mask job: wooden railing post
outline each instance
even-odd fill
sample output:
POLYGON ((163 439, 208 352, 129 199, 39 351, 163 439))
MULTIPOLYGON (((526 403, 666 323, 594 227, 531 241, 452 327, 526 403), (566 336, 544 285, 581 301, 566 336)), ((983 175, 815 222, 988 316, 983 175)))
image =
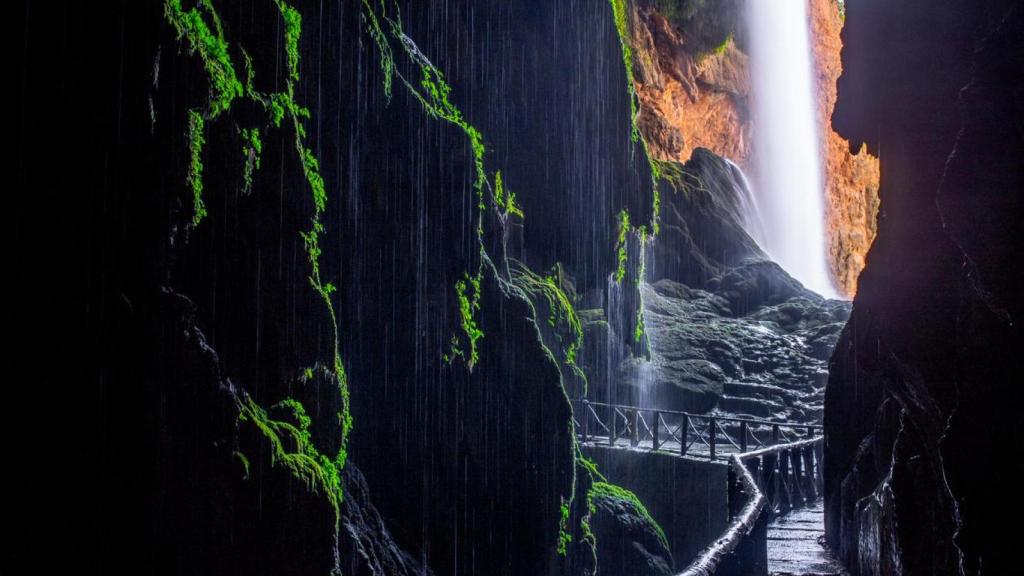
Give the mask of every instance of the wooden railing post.
POLYGON ((710 417, 708 421, 709 437, 709 443, 710 457, 712 460, 716 458, 716 420, 714 417, 710 417))
POLYGON ((608 441, 609 445, 614 445, 616 440, 617 434, 617 409, 613 406, 609 406, 609 410, 610 418, 608 427, 609 431, 608 441))
POLYGON ((792 483, 790 477, 789 461, 790 462, 789 450, 784 450, 779 452, 778 457, 779 510, 782 515, 793 508, 792 497, 792 483))
POLYGON ((680 454, 681 456, 686 454, 688 449, 689 414, 683 414, 680 429, 681 430, 680 437, 680 454))
POLYGON ((778 483, 777 466, 778 458, 776 453, 768 453, 763 455, 762 468, 762 487, 769 507, 773 515, 778 503, 778 483))
POLYGON ((781 437, 781 433, 779 425, 773 424, 772 426, 771 445, 779 445, 781 437))
POLYGON ((660 412, 654 411, 653 415, 653 419, 652 440, 653 449, 658 450, 660 445, 659 438, 660 421, 661 419, 660 412))
POLYGON ((630 439, 630 443, 631 447, 637 447, 639 443, 639 427, 641 418, 639 409, 635 409, 633 412, 633 419, 631 429, 630 439))
POLYGON ((730 521, 736 517, 743 508, 744 500, 739 481, 735 470, 729 465, 727 473, 727 499, 728 517, 730 521))
POLYGON ((815 476, 816 477, 813 452, 813 446, 808 445, 801 450, 802 454, 804 469, 805 494, 810 501, 816 500, 818 496, 815 476))
POLYGON ((793 448, 789 450, 789 455, 791 462, 791 467, 793 478, 794 491, 792 500, 795 507, 802 506, 809 501, 805 492, 804 477, 801 455, 802 450, 799 448, 793 448))
POLYGON ((761 458, 752 458, 744 462, 758 487, 760 490, 764 491, 762 483, 761 470, 760 471, 761 458))
POLYGON ((748 446, 747 439, 748 431, 747 424, 744 420, 740 424, 740 450, 744 453, 748 451, 748 446))

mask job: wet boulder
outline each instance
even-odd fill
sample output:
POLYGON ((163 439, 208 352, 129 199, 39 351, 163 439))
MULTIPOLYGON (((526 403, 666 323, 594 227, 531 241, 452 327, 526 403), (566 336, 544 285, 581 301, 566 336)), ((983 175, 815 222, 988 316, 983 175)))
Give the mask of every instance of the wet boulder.
POLYGON ((602 482, 595 482, 590 492, 590 502, 592 509, 590 524, 596 540, 597 562, 597 576, 666 576, 672 573, 673 559, 665 536, 661 528, 652 518, 645 507, 633 493, 617 486, 602 482))

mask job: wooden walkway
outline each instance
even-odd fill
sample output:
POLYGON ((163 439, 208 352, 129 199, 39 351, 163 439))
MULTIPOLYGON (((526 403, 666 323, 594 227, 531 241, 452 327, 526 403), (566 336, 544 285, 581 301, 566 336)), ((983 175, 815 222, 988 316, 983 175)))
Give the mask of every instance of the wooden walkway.
POLYGON ((772 576, 848 576, 847 572, 834 558, 824 544, 823 503, 819 500, 810 506, 792 511, 775 519, 768 526, 767 537, 768 571, 772 576))
POLYGON ((727 461, 731 455, 742 454, 749 451, 815 437, 821 434, 822 429, 820 425, 739 418, 609 404, 581 400, 574 403, 574 425, 584 443, 606 444, 610 446, 626 445, 636 449, 671 452, 684 456, 727 461))
POLYGON ((822 484, 823 439, 821 426, 790 422, 776 422, 581 401, 574 402, 574 425, 582 443, 640 451, 655 451, 682 457, 727 462, 729 469, 728 485, 729 527, 694 559, 679 576, 745 576, 753 574, 780 576, 849 576, 825 547, 823 506, 820 499, 822 484))

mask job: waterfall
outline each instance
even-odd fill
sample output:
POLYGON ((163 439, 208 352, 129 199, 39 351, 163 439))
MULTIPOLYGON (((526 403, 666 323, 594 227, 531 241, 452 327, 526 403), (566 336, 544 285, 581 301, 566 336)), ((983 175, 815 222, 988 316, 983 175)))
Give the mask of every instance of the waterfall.
POLYGON ((743 170, 731 160, 723 158, 733 171, 733 176, 740 185, 737 190, 737 208, 740 213, 736 215, 739 222, 743 224, 745 230, 758 245, 763 248, 765 244, 765 227, 761 210, 752 186, 743 170))
POLYGON ((821 154, 812 81, 812 66, 806 0, 756 0, 748 3, 753 110, 755 123, 755 164, 765 233, 762 246, 771 257, 806 287, 827 297, 836 297, 837 293, 827 269, 824 200, 821 154))

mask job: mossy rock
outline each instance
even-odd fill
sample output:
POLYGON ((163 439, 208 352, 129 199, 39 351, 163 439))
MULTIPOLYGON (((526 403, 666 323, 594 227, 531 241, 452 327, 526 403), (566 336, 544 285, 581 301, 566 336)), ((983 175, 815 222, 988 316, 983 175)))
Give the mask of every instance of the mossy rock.
POLYGON ((673 561, 665 534, 635 494, 623 488, 603 482, 595 482, 590 490, 589 499, 592 511, 590 523, 597 543, 597 575, 602 576, 659 576, 671 574, 673 561))

